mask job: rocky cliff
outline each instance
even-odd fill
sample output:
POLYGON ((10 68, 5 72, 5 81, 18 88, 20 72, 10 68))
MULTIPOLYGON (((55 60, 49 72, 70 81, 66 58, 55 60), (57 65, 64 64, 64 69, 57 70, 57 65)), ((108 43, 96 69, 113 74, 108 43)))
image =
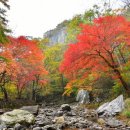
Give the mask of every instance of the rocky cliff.
POLYGON ((63 22, 58 25, 57 26, 55 29, 48 31, 44 33, 44 38, 50 39, 49 40, 49 44, 47 45, 51 46, 57 43, 65 43, 65 41, 67 33, 67 25, 68 21, 65 21, 63 22))

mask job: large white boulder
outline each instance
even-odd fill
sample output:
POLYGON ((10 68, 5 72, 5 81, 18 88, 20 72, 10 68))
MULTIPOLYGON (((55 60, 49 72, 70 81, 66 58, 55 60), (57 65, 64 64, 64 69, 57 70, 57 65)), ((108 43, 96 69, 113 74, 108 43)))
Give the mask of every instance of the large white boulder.
POLYGON ((34 115, 27 111, 18 109, 15 109, 15 110, 8 112, 7 112, 2 115, 1 116, 0 118, 1 122, 7 125, 13 125, 17 123, 28 124, 32 124, 33 123, 35 119, 34 120, 34 115))
POLYGON ((90 102, 90 99, 89 92, 86 90, 81 89, 81 91, 80 89, 77 95, 76 100, 77 101, 82 104, 86 104, 90 102))
POLYGON ((108 102, 102 105, 96 110, 99 115, 106 115, 110 116, 115 115, 120 112, 124 109, 124 104, 123 95, 118 96, 117 98, 110 102, 108 102))

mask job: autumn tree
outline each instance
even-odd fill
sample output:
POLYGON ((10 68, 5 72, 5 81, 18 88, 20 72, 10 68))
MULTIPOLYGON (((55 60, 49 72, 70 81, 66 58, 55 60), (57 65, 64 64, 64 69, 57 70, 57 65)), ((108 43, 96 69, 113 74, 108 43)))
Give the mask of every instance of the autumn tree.
MULTIPOLYGON (((21 98, 21 95, 23 90, 29 83, 33 82, 32 87, 32 95, 35 95, 36 91, 37 86, 38 88, 39 83, 44 83, 44 78, 43 78, 46 73, 47 75, 47 72, 44 67, 43 63, 43 59, 44 59, 43 53, 38 47, 37 43, 35 41, 29 40, 24 37, 20 37, 16 39, 12 39, 13 44, 10 45, 10 48, 12 52, 13 57, 14 57, 18 64, 18 71, 15 78, 16 78, 16 84, 18 92, 18 97, 21 98)), ((32 97, 33 99, 33 96, 32 97)))
POLYGON ((0 54, 5 57, 9 61, 7 62, 3 61, 3 63, 1 60, 1 69, 0 73, 1 79, 0 83, 3 88, 5 89, 5 82, 4 82, 7 77, 9 77, 10 81, 11 81, 16 85, 17 91, 17 97, 20 98, 21 98, 23 90, 28 86, 31 84, 32 84, 32 95, 37 92, 35 92, 37 87, 41 86, 45 83, 44 76, 45 74, 46 76, 47 72, 44 67, 43 62, 44 57, 43 53, 40 49, 35 41, 29 40, 22 36, 23 37, 16 38, 10 37, 8 38, 9 43, 5 45, 2 46, 4 46, 1 50, 0 54))
POLYGON ((0 44, 1 45, 0 50, 0 58, 1 56, 0 63, 0 89, 3 94, 4 94, 4 98, 7 102, 8 100, 8 93, 5 86, 7 86, 5 85, 11 81, 11 77, 14 77, 16 73, 16 69, 17 67, 16 63, 13 59, 11 52, 8 48, 7 50, 8 47, 7 46, 9 45, 5 44, 0 44))
POLYGON ((125 19, 124 17, 120 16, 106 16, 95 19, 92 24, 86 24, 82 25, 82 30, 80 34, 78 35, 77 40, 78 42, 74 44, 70 44, 69 47, 64 56, 64 59, 60 67, 61 72, 62 72, 71 80, 73 80, 79 77, 84 78, 88 76, 93 73, 97 77, 99 77, 102 72, 104 72, 119 80, 124 88, 129 95, 130 93, 130 88, 125 80, 122 75, 122 67, 125 66, 126 62, 129 61, 128 48, 129 48, 130 40, 130 22, 125 19))

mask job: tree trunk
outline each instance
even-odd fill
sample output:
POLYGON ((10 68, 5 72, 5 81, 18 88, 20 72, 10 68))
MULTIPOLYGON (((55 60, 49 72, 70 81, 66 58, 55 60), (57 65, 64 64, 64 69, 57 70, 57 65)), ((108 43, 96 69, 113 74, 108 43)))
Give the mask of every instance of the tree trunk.
POLYGON ((2 85, 1 88, 1 89, 4 95, 4 100, 7 101, 8 101, 8 94, 6 90, 2 85))
MULTIPOLYGON (((126 82, 123 78, 120 72, 117 67, 118 67, 118 66, 115 61, 113 57, 113 54, 111 52, 107 51, 107 53, 110 55, 111 61, 110 63, 108 59, 107 59, 102 55, 101 54, 101 53, 97 51, 99 55, 106 63, 112 70, 113 68, 113 70, 115 74, 118 78, 120 81, 122 85, 125 89, 127 94, 128 94, 129 97, 130 95, 130 88, 126 82)), ((123 59, 123 54, 122 57, 123 59)), ((124 61, 125 63, 125 58, 124 61)))
POLYGON ((34 100, 35 102, 36 98, 36 93, 34 89, 32 89, 32 100, 34 100))
POLYGON ((21 91, 18 87, 17 92, 17 98, 20 99, 22 98, 22 89, 21 91))
POLYGON ((63 89, 64 91, 64 78, 62 74, 61 75, 61 86, 63 89))
POLYGON ((130 95, 130 88, 121 75, 120 71, 118 69, 114 69, 114 71, 121 83, 125 89, 127 94, 128 94, 129 97, 130 95))
POLYGON ((35 85, 35 81, 33 81, 32 88, 32 98, 31 99, 35 101, 36 97, 35 85))
POLYGON ((5 87, 4 87, 6 83, 5 77, 6 73, 6 72, 5 70, 2 74, 2 75, 0 79, 0 84, 1 82, 0 88, 1 86, 1 91, 3 92, 4 96, 4 100, 7 101, 8 101, 8 94, 5 87))

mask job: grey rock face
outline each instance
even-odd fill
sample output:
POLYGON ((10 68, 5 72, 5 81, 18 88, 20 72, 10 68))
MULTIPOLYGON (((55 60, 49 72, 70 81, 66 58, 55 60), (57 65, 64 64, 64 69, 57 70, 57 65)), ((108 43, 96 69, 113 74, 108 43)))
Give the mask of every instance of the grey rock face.
POLYGON ((38 115, 39 106, 38 105, 34 106, 24 106, 21 108, 19 109, 29 111, 31 113, 36 115, 37 113, 38 115))
POLYGON ((66 30, 67 30, 66 26, 64 25, 60 26, 62 25, 58 25, 55 29, 48 31, 44 34, 44 38, 48 38, 49 40, 49 46, 55 45, 57 43, 65 43, 65 41, 67 34, 66 30))
POLYGON ((82 89, 80 90, 79 91, 77 95, 76 100, 77 101, 82 104, 86 104, 90 102, 90 97, 88 91, 82 89))
POLYGON ((109 116, 115 115, 120 112, 124 109, 124 106, 123 95, 118 96, 117 98, 110 102, 108 102, 102 105, 97 109, 97 113, 100 115, 109 116))

